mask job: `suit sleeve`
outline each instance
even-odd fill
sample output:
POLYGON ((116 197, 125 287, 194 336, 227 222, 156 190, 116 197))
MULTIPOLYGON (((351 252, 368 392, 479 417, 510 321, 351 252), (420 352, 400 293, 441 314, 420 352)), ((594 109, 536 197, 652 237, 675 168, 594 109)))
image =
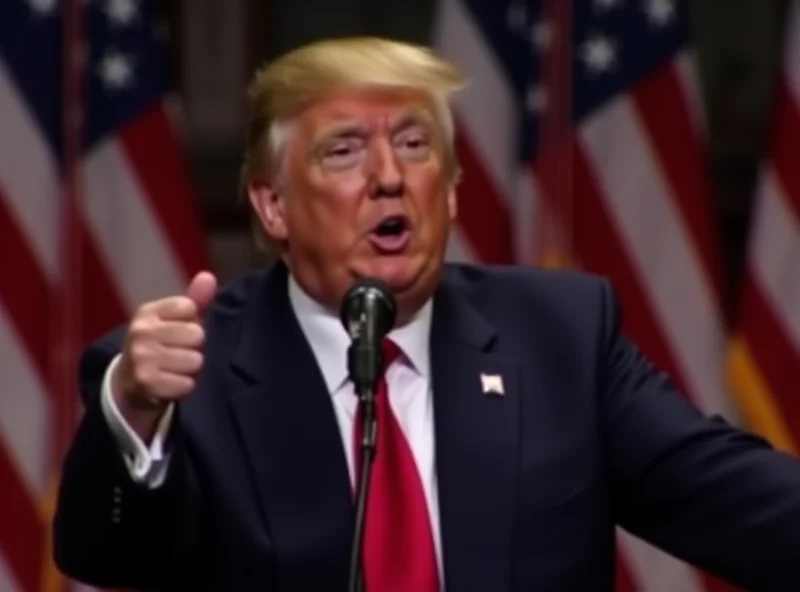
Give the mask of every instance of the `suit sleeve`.
POLYGON ((615 512, 619 525, 670 553, 749 590, 800 590, 798 551, 800 547, 800 464, 792 457, 772 449, 765 441, 734 427, 719 417, 707 417, 690 404, 669 378, 649 363, 621 333, 621 316, 612 289, 606 284, 603 292, 604 326, 600 348, 601 412, 609 462, 612 469, 615 512))
POLYGON ((90 346, 84 353, 80 369, 80 387, 86 410, 64 461, 54 524, 54 556, 60 569, 73 578, 100 587, 158 590, 167 589, 192 589, 192 578, 200 575, 196 559, 201 498, 181 434, 176 424, 170 437, 172 448, 170 469, 161 487, 154 489, 133 480, 102 410, 100 394, 106 369, 121 347, 121 336, 116 332, 90 346))

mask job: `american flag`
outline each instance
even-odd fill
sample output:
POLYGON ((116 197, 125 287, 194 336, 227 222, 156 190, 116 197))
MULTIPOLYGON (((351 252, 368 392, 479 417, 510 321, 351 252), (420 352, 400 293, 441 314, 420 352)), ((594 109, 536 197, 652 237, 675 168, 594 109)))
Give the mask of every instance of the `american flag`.
MULTIPOLYGON (((473 80, 457 101, 464 175, 459 191, 460 226, 452 240, 450 259, 506 263, 544 264, 557 250, 561 262, 610 277, 626 310, 626 331, 653 360, 671 375, 700 409, 736 420, 733 404, 723 385, 724 331, 721 302, 721 279, 711 197, 701 144, 705 132, 684 5, 671 0, 441 0, 436 29, 436 46, 465 69, 473 80)), ((618 541, 618 589, 674 592, 717 591, 731 588, 620 530, 618 541)))
POLYGON ((728 367, 747 425, 767 438, 777 447, 796 455, 800 453, 800 399, 797 395, 796 383, 800 368, 800 285, 797 267, 800 260, 800 178, 796 163, 800 137, 800 4, 794 0, 789 5, 784 44, 781 76, 777 85, 769 152, 761 172, 753 210, 751 235, 738 321, 738 333, 731 346, 728 367))
POLYGON ((76 357, 85 342, 126 319, 135 306, 147 300, 183 290, 190 276, 206 264, 204 241, 195 211, 196 202, 168 106, 171 97, 165 50, 167 31, 156 15, 157 3, 133 0, 2 0, 0 8, 0 374, 0 591, 21 592, 61 589, 57 573, 52 569, 49 528, 59 461, 77 418, 76 357))

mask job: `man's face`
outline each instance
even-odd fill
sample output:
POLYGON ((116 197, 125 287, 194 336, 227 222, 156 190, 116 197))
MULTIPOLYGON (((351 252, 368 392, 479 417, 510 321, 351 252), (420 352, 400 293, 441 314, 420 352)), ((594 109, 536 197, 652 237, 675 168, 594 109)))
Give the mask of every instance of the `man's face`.
POLYGON ((444 163, 444 137, 424 95, 407 91, 357 90, 328 95, 309 106, 296 121, 283 162, 286 182, 273 189, 251 189, 251 198, 269 234, 288 245, 287 261, 297 281, 314 297, 335 309, 354 280, 366 276, 379 278, 395 291, 402 316, 412 314, 432 293, 438 280, 451 222, 456 212, 454 189, 444 163))

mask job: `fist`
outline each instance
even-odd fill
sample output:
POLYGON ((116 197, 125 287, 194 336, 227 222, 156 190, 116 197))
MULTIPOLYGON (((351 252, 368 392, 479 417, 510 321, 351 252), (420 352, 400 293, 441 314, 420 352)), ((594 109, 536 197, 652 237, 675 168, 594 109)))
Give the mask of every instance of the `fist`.
POLYGON ((213 300, 217 289, 217 282, 214 276, 208 272, 200 272, 193 278, 184 294, 170 297, 146 303, 137 310, 129 324, 120 362, 111 378, 114 397, 123 412, 150 410, 161 411, 169 402, 186 397, 193 391, 195 384, 194 378, 203 366, 203 347, 205 338, 202 316, 213 300))

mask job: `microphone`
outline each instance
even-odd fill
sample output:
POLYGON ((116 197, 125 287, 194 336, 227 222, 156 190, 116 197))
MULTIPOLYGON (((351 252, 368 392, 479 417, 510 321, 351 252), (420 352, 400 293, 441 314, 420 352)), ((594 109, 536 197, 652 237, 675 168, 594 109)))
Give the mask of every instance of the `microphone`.
POLYGON ((366 278, 356 282, 345 295, 342 303, 340 316, 342 322, 352 341, 348 354, 348 370, 350 378, 356 386, 357 394, 361 395, 361 391, 374 388, 383 362, 381 342, 383 338, 393 327, 396 319, 396 301, 390 289, 382 282, 374 278, 366 278))
POLYGON ((354 536, 352 544, 348 591, 353 592, 363 590, 361 561, 366 502, 372 465, 376 452, 377 428, 374 399, 375 390, 383 364, 382 340, 395 324, 397 310, 395 297, 388 286, 374 278, 365 278, 355 282, 344 296, 341 307, 340 318, 351 339, 351 344, 348 349, 348 372, 360 401, 363 425, 361 448, 361 471, 357 490, 354 536))

